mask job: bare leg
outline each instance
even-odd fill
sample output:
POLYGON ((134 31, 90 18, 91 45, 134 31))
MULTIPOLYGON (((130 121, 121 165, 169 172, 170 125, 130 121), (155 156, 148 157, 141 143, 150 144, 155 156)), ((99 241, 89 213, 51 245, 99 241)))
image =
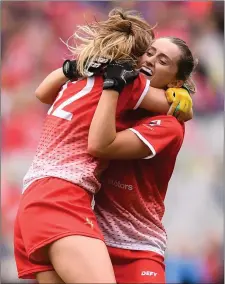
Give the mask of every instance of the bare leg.
POLYGON ((110 259, 106 246, 103 241, 94 238, 82 236, 69 236, 64 238, 63 238, 56 241, 50 246, 49 251, 49 256, 52 264, 55 270, 61 278, 66 283, 116 283, 112 265, 110 259))
POLYGON ((61 284, 65 283, 58 275, 55 271, 47 271, 43 272, 40 272, 36 274, 36 280, 37 280, 39 284, 61 284))

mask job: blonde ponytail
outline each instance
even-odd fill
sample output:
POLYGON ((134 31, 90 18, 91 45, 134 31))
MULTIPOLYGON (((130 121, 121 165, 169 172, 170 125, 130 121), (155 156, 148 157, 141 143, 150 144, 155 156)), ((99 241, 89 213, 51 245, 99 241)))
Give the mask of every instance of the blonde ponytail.
POLYGON ((138 58, 144 54, 149 47, 154 37, 153 31, 150 25, 136 12, 124 12, 118 9, 114 9, 109 14, 107 21, 95 22, 88 25, 79 26, 73 37, 76 43, 75 47, 67 45, 72 54, 78 58, 77 67, 79 72, 82 76, 86 76, 86 70, 92 61, 99 57, 103 57, 109 59, 110 61, 115 60, 121 61, 128 60, 132 60, 135 67, 136 66, 138 58))

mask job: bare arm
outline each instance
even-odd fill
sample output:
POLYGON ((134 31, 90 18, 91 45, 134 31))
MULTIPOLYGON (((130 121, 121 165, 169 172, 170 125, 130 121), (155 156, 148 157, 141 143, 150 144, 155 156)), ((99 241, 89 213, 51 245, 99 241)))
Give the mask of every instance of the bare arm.
MULTIPOLYGON (((101 158, 114 159, 138 159, 153 155, 152 148, 147 145, 146 141, 144 141, 136 134, 128 129, 120 132, 116 132, 116 110, 119 93, 112 90, 103 90, 103 91, 96 110, 89 130, 88 145, 88 152, 93 156, 101 158)), ((165 97, 164 91, 150 88, 147 100, 143 100, 142 106, 152 111, 161 112, 165 111, 165 114, 169 109, 169 105, 165 97), (162 104, 158 107, 153 105, 155 104, 162 104), (149 99, 153 97, 153 102, 149 99)))
POLYGON ((43 103, 48 104, 52 104, 54 101, 61 87, 68 79, 63 73, 62 68, 59 68, 49 74, 42 82, 38 87, 35 92, 36 97, 43 103))
POLYGON ((146 95, 142 101, 139 107, 150 111, 156 113, 166 114, 169 111, 170 105, 167 100, 165 95, 165 91, 161 89, 157 89, 153 87, 149 87, 149 89, 146 95))
POLYGON ((123 131, 116 133, 116 109, 118 98, 118 92, 111 90, 103 90, 103 92, 100 99, 96 110, 89 130, 88 145, 88 151, 92 156, 111 159, 136 159, 145 157, 151 154, 150 150, 132 131, 128 130, 123 131))

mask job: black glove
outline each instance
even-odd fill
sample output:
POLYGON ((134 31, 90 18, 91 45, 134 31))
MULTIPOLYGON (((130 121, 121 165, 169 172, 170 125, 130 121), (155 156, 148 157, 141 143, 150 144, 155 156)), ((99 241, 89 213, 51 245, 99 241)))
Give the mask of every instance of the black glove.
POLYGON ((68 60, 64 61, 62 69, 64 74, 67 78, 71 80, 73 79, 77 80, 80 76, 77 70, 77 61, 75 60, 68 60))
POLYGON ((92 60, 89 66, 88 64, 87 70, 84 71, 89 75, 87 76, 90 76, 97 75, 101 73, 103 73, 103 71, 106 66, 109 62, 111 60, 102 57, 98 57, 100 58, 96 58, 93 62, 92 60))
POLYGON ((137 77, 139 73, 139 72, 135 70, 130 62, 119 63, 114 61, 115 62, 111 62, 105 69, 104 76, 103 90, 109 89, 114 90, 120 93, 126 85, 134 81, 137 77))
MULTIPOLYGON (((103 70, 104 67, 108 64, 109 60, 109 59, 99 57, 93 61, 92 60, 85 71, 85 72, 88 78, 94 75, 100 74, 103 70)), ((63 64, 63 72, 66 77, 71 80, 76 80, 81 77, 77 70, 77 61, 75 60, 66 60, 63 64)))

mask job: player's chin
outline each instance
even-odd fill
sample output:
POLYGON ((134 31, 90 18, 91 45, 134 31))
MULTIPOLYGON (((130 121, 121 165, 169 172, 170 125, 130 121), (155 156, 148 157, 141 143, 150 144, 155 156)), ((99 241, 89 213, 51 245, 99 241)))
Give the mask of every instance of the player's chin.
POLYGON ((164 84, 162 84, 160 80, 155 76, 151 76, 151 79, 149 79, 150 81, 150 86, 156 88, 166 90, 167 88, 168 87, 164 84))

